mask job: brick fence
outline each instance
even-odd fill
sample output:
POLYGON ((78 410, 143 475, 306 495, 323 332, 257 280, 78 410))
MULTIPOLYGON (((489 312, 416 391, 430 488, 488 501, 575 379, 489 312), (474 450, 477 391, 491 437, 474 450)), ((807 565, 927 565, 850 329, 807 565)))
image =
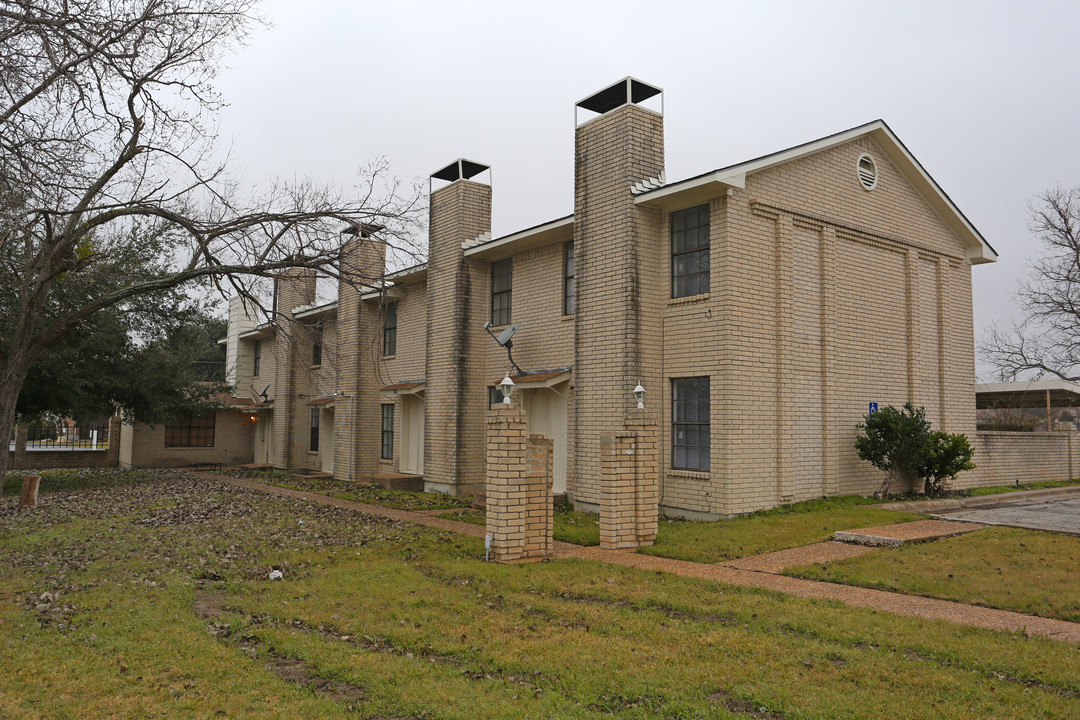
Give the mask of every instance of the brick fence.
POLYGON ((112 417, 109 421, 109 437, 107 449, 92 449, 74 448, 59 450, 27 450, 27 427, 24 423, 16 425, 14 450, 10 455, 10 469, 15 470, 38 470, 60 468, 87 467, 117 467, 119 463, 120 433, 120 418, 112 417))
POLYGON ((1066 432, 1030 432, 978 431, 973 439, 974 461, 977 466, 975 470, 958 476, 956 487, 988 486, 1012 484, 1018 482, 1031 482, 1064 480, 1080 477, 1080 433, 1066 432))

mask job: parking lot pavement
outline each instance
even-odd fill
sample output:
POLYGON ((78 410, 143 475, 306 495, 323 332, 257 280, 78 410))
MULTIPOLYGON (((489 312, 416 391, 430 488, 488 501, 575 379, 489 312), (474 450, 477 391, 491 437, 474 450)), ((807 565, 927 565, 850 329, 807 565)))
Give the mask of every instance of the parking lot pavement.
POLYGON ((937 516, 943 519, 968 521, 994 525, 999 525, 1071 534, 1080 536, 1080 498, 1063 498, 1065 499, 1039 501, 1002 507, 978 509, 958 509, 940 513, 937 516))

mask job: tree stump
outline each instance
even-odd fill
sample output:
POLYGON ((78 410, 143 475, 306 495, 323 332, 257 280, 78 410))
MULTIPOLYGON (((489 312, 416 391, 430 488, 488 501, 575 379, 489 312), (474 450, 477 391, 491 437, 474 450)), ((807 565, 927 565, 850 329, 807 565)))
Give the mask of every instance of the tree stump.
POLYGON ((36 475, 28 475, 23 477, 22 489, 19 506, 36 506, 37 504, 40 476, 36 475))

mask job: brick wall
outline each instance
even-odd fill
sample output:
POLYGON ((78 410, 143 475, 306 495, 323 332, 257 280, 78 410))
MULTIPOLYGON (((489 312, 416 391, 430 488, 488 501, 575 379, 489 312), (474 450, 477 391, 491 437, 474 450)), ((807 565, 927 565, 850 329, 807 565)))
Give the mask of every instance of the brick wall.
POLYGON ((626 549, 652 545, 656 535, 658 525, 659 477, 657 423, 642 410, 633 408, 627 415, 623 430, 602 437, 602 473, 603 483, 600 506, 600 547, 607 549, 626 549))
POLYGON ((1066 480, 1080 477, 1080 434, 1069 432, 1019 432, 977 431, 972 439, 976 469, 964 475, 975 478, 966 485, 992 486, 1032 482, 1066 480))
POLYGON ((125 450, 120 459, 120 467, 179 467, 202 462, 216 462, 226 464, 240 464, 252 462, 254 449, 250 415, 234 410, 217 410, 215 417, 214 447, 165 447, 165 424, 151 426, 143 423, 124 424, 120 430, 121 436, 130 436, 130 446, 125 445, 125 450))

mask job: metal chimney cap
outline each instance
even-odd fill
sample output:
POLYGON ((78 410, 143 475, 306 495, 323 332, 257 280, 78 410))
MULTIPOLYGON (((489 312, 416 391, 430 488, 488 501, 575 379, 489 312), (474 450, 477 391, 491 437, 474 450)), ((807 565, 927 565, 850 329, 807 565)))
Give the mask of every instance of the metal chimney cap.
POLYGON ((485 171, 490 170, 490 166, 472 161, 463 158, 459 158, 448 165, 431 174, 431 178, 452 182, 462 179, 470 179, 480 174, 485 171))
POLYGON ((576 105, 581 108, 600 114, 604 113, 627 104, 637 104, 642 102, 662 93, 662 89, 648 84, 629 76, 580 101, 576 105))

